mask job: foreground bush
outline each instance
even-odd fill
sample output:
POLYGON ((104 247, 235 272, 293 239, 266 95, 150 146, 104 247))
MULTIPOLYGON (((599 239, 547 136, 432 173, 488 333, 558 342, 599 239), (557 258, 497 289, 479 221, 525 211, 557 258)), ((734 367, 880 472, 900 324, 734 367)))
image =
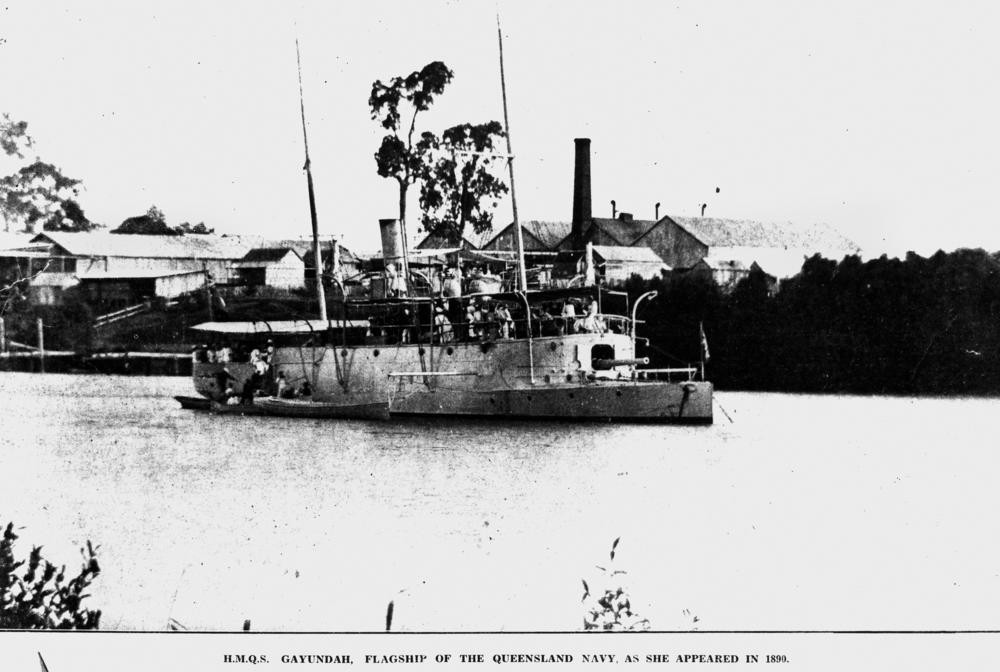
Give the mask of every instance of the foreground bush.
POLYGON ((0 629, 98 629, 101 611, 82 608, 82 601, 90 595, 85 592, 100 572, 95 551, 89 541, 81 551, 83 562, 79 575, 66 580, 66 566, 59 568, 41 557, 41 547, 34 547, 27 560, 15 561, 14 542, 19 538, 14 532, 14 524, 9 522, 0 541, 0 629))

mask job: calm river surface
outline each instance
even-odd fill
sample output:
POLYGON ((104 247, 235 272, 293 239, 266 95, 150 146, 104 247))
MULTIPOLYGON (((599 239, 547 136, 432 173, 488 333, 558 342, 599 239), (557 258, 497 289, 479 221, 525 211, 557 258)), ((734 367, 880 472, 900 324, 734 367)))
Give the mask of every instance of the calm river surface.
POLYGON ((346 422, 210 415, 181 410, 171 395, 191 393, 188 379, 0 373, 0 520, 22 526, 19 557, 39 543, 48 559, 77 566, 79 546, 89 539, 100 546, 101 573, 89 605, 104 610, 103 628, 164 630, 170 617, 192 629, 237 630, 250 618, 254 630, 382 630, 388 601, 395 602, 394 630, 574 630, 582 627, 582 577, 594 588, 604 585, 595 564, 620 570, 634 607, 658 629, 995 629, 1000 623, 1000 543, 997 532, 1000 401, 993 399, 931 399, 720 393, 716 396, 734 422, 718 411, 712 427, 434 421, 346 422), (621 537, 615 561, 608 565, 612 540, 621 537))

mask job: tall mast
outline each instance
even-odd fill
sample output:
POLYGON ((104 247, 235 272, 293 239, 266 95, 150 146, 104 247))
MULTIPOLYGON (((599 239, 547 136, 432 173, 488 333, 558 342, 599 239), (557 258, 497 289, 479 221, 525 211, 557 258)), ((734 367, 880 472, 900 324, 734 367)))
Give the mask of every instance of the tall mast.
POLYGON ((513 162, 514 156, 512 150, 508 111, 504 70, 502 35, 499 13, 497 13, 497 21, 499 52, 500 72, 506 141, 508 158, 508 167, 510 179, 510 186, 514 228, 517 242, 518 262, 518 271, 519 288, 523 291, 527 291, 526 271, 525 266, 523 236, 519 223, 516 200, 513 162))
POLYGON ((323 266, 318 233, 318 226, 311 164, 309 155, 304 106, 304 99, 301 72, 301 62, 298 41, 296 37, 296 50, 300 96, 300 105, 305 153, 305 163, 304 168, 306 172, 312 231, 316 287, 319 309, 319 316, 324 325, 325 329, 328 325, 328 320, 325 291, 323 284, 323 266))

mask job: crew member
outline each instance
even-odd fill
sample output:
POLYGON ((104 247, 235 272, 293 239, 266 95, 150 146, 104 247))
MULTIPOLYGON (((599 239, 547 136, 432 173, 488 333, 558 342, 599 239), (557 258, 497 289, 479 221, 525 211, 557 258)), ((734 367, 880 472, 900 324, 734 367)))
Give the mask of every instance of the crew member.
POLYGON ((441 305, 437 305, 435 309, 434 326, 440 343, 451 342, 455 339, 451 322, 445 313, 444 309, 441 305))
POLYGON ((494 310, 494 318, 499 327, 499 334, 501 339, 510 339, 511 326, 513 325, 513 319, 509 310, 505 304, 498 302, 494 310))

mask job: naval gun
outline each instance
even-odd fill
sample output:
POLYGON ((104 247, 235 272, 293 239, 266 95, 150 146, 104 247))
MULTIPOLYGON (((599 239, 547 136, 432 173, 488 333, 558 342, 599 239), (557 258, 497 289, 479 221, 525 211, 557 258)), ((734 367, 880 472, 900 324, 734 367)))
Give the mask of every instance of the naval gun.
POLYGON ((649 357, 643 357, 641 358, 607 359, 593 359, 592 362, 593 369, 598 370, 609 370, 615 367, 622 366, 644 366, 649 364, 649 357))

